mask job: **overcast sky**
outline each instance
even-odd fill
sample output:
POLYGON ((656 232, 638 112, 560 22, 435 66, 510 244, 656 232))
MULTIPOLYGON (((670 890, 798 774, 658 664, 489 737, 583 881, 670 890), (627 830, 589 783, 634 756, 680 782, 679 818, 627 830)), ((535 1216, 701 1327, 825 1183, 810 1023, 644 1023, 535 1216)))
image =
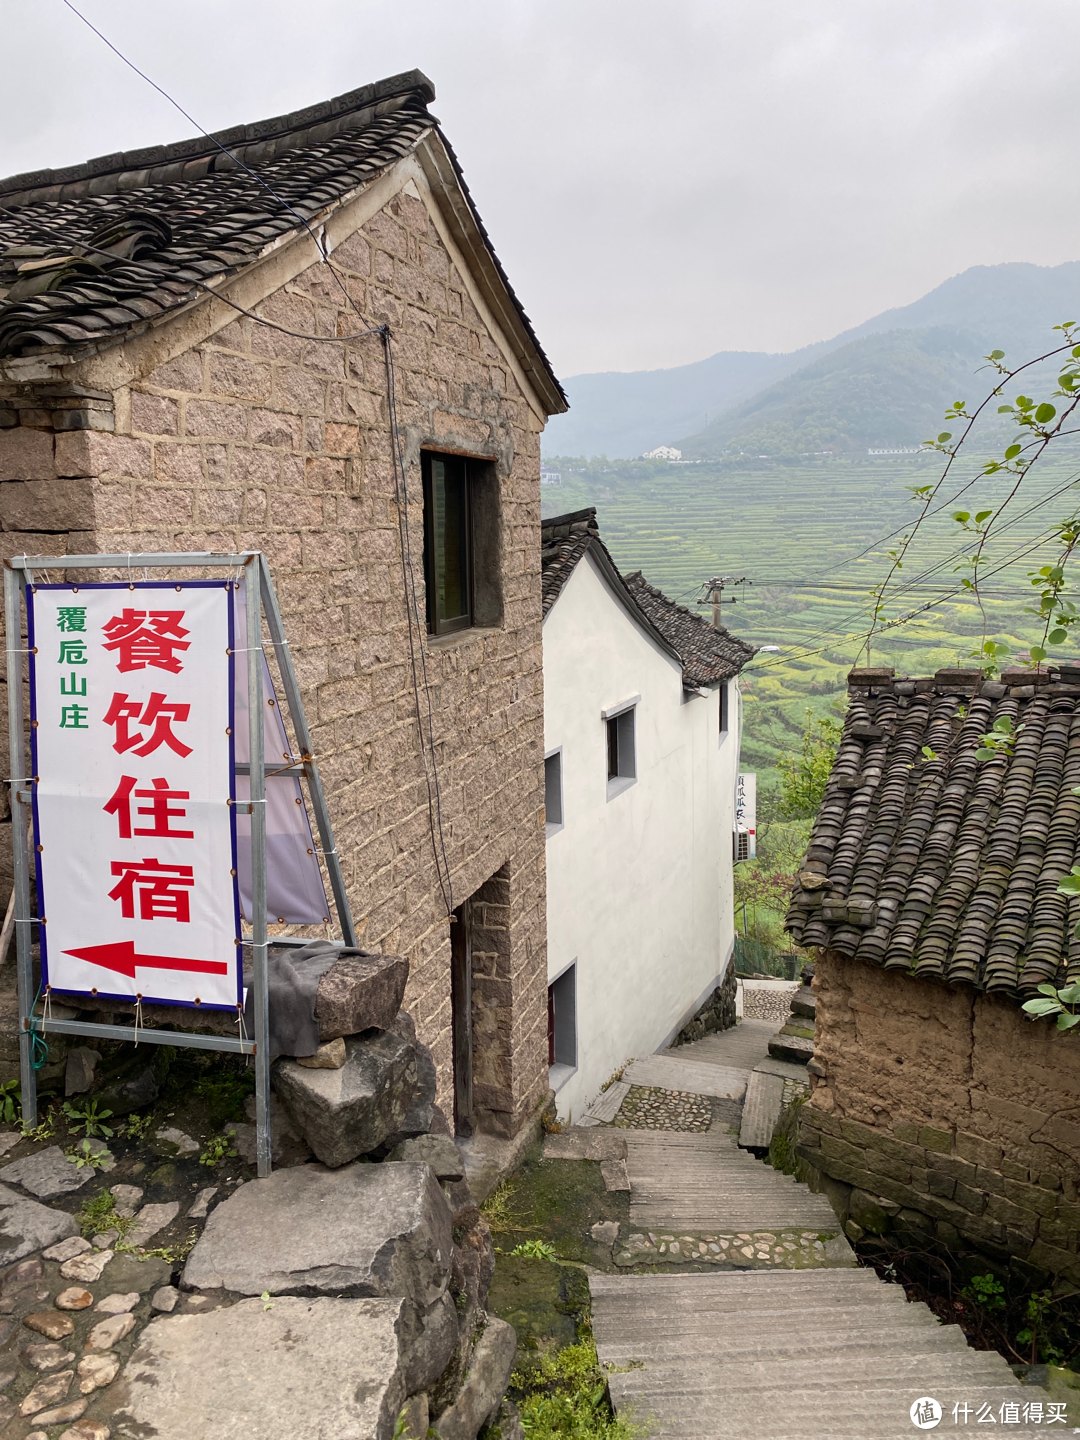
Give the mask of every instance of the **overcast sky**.
MULTIPOLYGON (((829 336, 918 296, 969 265, 1024 260, 1048 266, 1080 258, 1074 100, 1080 50, 1080 11, 1068 0, 663 0, 153 0, 83 0, 79 8, 209 130, 272 116, 415 66, 429 74, 439 94, 435 105, 505 266, 559 373, 668 367, 728 349, 788 350, 829 336)), ((9 0, 2 6, 6 57, 0 95, 0 174, 72 163, 105 153, 189 137, 191 125, 127 68, 58 0, 9 0)))

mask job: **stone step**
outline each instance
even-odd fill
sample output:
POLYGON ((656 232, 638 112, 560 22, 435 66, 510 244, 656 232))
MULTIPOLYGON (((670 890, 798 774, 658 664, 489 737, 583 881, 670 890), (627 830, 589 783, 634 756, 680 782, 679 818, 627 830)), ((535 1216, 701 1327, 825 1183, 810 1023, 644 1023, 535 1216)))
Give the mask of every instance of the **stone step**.
POLYGON ((729 1067, 677 1057, 672 1051, 632 1060, 624 1069, 622 1079, 632 1085, 731 1099, 740 1099, 744 1094, 749 1073, 748 1069, 729 1067))
MULTIPOLYGON (((827 1336, 790 1336, 774 1354, 778 1362, 815 1356, 859 1358, 896 1354, 900 1350, 909 1355, 932 1355, 967 1352, 967 1341, 958 1327, 919 1327, 889 1325, 877 1320, 873 1336, 868 1337, 863 1325, 847 1331, 831 1330, 827 1336)), ((606 1361, 622 1367, 639 1358, 656 1365, 686 1354, 687 1336, 673 1336, 654 1343, 655 1352, 644 1356, 641 1346, 626 1342, 606 1341, 604 1349, 606 1361)), ((762 1341, 759 1335, 742 1335, 737 1332, 724 1337, 724 1360, 753 1364, 762 1358, 762 1341)))
MULTIPOLYGON (((810 1357, 786 1358, 771 1356, 754 1360, 743 1356, 731 1361, 720 1355, 709 1364, 708 1388, 728 1396, 748 1396, 766 1391, 816 1391, 858 1390, 914 1384, 927 1394, 946 1384, 1000 1387, 1015 1383, 1005 1359, 995 1352, 976 1352, 967 1349, 928 1353, 879 1353, 864 1355, 856 1368, 849 1358, 818 1354, 810 1357)), ((682 1357, 646 1357, 645 1369, 632 1371, 639 1383, 628 1382, 627 1392, 660 1388, 678 1370, 694 1385, 684 1353, 682 1357)))
POLYGON ((816 1014, 816 997, 809 987, 802 987, 793 994, 791 1002, 791 1011, 792 1015, 814 1018, 816 1014))
MULTIPOLYGON (((648 1332, 662 1325, 667 1336, 703 1337, 719 1342, 722 1338, 756 1336, 764 1354, 769 1352, 788 1326, 813 1326, 826 1323, 820 1310, 812 1306, 793 1308, 778 1306, 775 1310, 755 1316, 740 1314, 735 1310, 723 1314, 705 1313, 695 1316, 676 1316, 658 1308, 620 1316, 604 1311, 604 1335, 623 1347, 637 1345, 646 1356, 650 1342, 648 1332)), ((831 1334, 834 1327, 847 1331, 883 1324, 893 1328, 907 1330, 923 1328, 936 1332, 939 1323, 909 1307, 888 1307, 887 1314, 882 1307, 851 1305, 829 1307, 828 1322, 831 1334)))
POLYGON ((884 1284, 872 1269, 860 1268, 843 1274, 808 1273, 797 1277, 786 1273, 773 1275, 736 1272, 671 1275, 648 1274, 636 1277, 630 1286, 622 1276, 598 1274, 591 1276, 590 1287, 593 1295, 609 1302, 621 1299, 637 1303, 640 1297, 654 1293, 664 1297, 666 1303, 695 1305, 707 1298, 745 1293, 746 1298, 738 1303, 752 1305, 754 1296, 768 1296, 773 1290, 803 1299, 831 1293, 846 1294, 866 1289, 883 1298, 883 1303, 907 1303, 902 1287, 884 1284))
POLYGON ((611 1123, 630 1089, 630 1084, 623 1081, 615 1081, 593 1101, 586 1111, 583 1124, 611 1123))
POLYGON ((814 1055, 814 1040, 798 1036, 789 1036, 780 1032, 769 1041, 769 1055, 777 1059, 805 1064, 814 1055))
POLYGON ((770 1143, 774 1127, 783 1107, 784 1080, 779 1077, 754 1071, 749 1077, 743 1107, 738 1145, 748 1148, 767 1148, 770 1143))

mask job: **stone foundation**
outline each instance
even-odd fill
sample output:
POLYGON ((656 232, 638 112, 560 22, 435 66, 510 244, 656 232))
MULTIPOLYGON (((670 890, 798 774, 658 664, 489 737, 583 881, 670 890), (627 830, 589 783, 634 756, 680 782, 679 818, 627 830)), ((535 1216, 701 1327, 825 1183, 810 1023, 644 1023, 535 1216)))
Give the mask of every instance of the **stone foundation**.
POLYGON ((671 1045, 676 1046, 690 1043, 708 1034, 720 1032, 734 1026, 736 1022, 736 997, 737 983, 734 964, 729 963, 725 976, 690 1022, 679 1031, 671 1045))
POLYGON ((829 951, 821 954, 813 987, 817 997, 816 1053, 810 1065, 814 1093, 802 1108, 798 1155, 844 1219, 853 1238, 895 1229, 919 1232, 953 1248, 963 1240, 1002 1260, 1011 1258, 1080 1284, 1080 1129, 1080 1045, 1043 1022, 1032 1022, 1011 1002, 879 970, 829 951))

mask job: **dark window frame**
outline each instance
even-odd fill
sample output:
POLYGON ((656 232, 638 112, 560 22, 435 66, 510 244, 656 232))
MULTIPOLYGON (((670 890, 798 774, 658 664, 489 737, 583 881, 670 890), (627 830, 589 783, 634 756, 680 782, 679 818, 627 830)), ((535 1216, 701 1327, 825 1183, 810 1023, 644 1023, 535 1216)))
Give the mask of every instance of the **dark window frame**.
POLYGON ((622 709, 617 714, 605 716, 606 734, 607 778, 609 798, 637 780, 636 727, 636 702, 622 709))
POLYGON ((548 1045, 549 1067, 560 1067, 560 1084, 577 1069, 579 1060, 577 1013, 577 981, 576 960, 567 965, 548 985, 548 1045))
POLYGON ((424 535, 424 567, 426 591, 427 625, 429 634, 436 637, 457 633, 475 625, 475 573, 473 535, 474 481, 469 460, 463 456, 424 451, 422 455, 424 535), (462 547, 465 571, 465 613, 442 619, 437 612, 438 589, 436 571, 435 500, 434 492, 435 480, 434 467, 436 463, 460 466, 463 480, 464 505, 462 547))
POLYGON ((562 767, 562 749, 559 747, 545 755, 545 821, 546 835, 549 836, 564 828, 563 780, 562 767), (552 805, 553 792, 557 792, 554 796, 555 801, 552 805))

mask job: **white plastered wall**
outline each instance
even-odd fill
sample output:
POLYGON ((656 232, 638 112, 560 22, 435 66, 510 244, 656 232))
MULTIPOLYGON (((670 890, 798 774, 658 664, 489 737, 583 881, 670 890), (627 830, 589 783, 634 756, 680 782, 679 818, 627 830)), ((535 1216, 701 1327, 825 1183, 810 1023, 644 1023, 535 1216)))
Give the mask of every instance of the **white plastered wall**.
POLYGON ((687 1019, 723 970, 733 942, 731 859, 737 734, 719 737, 719 692, 685 699, 680 665, 654 642, 616 600, 588 554, 576 568, 544 622, 545 749, 562 753, 563 826, 547 842, 548 979, 577 962, 577 1068, 556 1091, 560 1118, 580 1118, 603 1082, 630 1057, 651 1053, 687 1019), (608 800, 604 712, 640 695, 636 710, 636 782, 608 800))

